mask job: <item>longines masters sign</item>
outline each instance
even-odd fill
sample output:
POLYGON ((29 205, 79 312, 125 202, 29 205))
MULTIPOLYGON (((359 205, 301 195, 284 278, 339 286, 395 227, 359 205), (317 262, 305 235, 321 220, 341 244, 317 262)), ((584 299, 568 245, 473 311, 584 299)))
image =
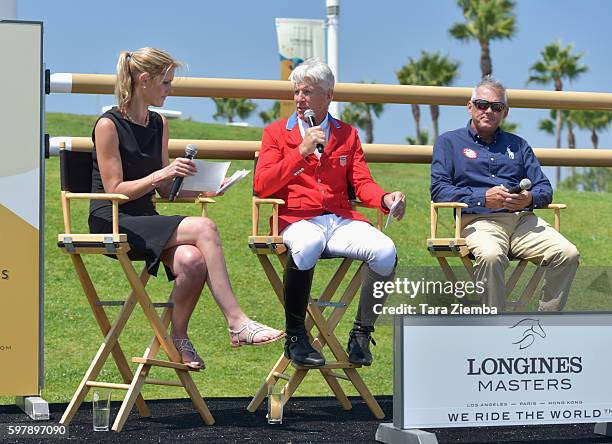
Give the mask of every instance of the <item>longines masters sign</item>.
POLYGON ((0 58, 2 65, 0 72, 0 395, 33 395, 38 393, 42 382, 41 342, 42 296, 42 211, 42 172, 43 162, 41 130, 42 126, 42 23, 0 21, 0 58))
POLYGON ((396 317, 394 333, 402 336, 398 344, 403 352, 396 351, 395 377, 397 404, 401 417, 397 428, 418 428, 460 427, 591 422, 612 422, 612 386, 608 383, 612 366, 612 354, 608 353, 612 327, 612 314, 534 314, 486 316, 416 316, 396 317))

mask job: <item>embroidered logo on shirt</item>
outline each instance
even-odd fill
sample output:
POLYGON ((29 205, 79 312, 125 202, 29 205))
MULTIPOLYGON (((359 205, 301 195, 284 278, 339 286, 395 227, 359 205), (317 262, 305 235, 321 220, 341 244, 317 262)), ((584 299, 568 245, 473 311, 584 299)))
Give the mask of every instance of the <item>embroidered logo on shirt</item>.
POLYGON ((474 159, 477 158, 477 153, 472 149, 467 147, 463 149, 463 152, 464 156, 470 159, 474 159))
POLYGON ((507 146, 506 150, 507 150, 508 157, 511 159, 514 159, 515 156, 513 151, 511 151, 510 146, 507 146))
POLYGON ((347 162, 347 156, 345 155, 339 157, 340 165, 341 166, 346 166, 347 162))

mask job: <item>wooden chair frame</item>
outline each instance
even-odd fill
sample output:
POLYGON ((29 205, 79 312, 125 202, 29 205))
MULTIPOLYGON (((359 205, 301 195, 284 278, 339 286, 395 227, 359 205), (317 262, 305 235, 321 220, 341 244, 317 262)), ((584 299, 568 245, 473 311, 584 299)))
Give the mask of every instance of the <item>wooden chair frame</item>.
MULTIPOLYGON (((342 257, 342 261, 321 295, 318 299, 310 298, 305 323, 307 333, 314 348, 320 351, 327 346, 337 361, 327 361, 325 365, 316 369, 302 367, 294 364, 282 353, 246 409, 251 412, 256 411, 267 395, 269 386, 274 386, 281 378, 286 382, 282 390, 282 401, 284 406, 310 371, 317 370, 325 380, 344 410, 351 410, 352 406, 337 379, 349 380, 361 396, 377 420, 385 417, 380 406, 357 371, 362 366, 350 363, 346 352, 340 343, 334 332, 361 285, 365 262, 362 262, 355 273, 350 279, 348 286, 337 301, 331 301, 347 274, 354 260, 342 257), (291 363, 295 370, 290 376, 285 372, 291 363), (330 314, 326 317, 323 311, 328 307, 332 309, 330 314), (314 326, 319 332, 318 336, 313 333, 314 326), (340 370, 345 374, 339 374, 333 370, 340 370)), ((284 306, 283 289, 282 280, 269 259, 270 255, 277 256, 283 269, 287 260, 287 248, 278 232, 278 208, 285 203, 282 199, 263 199, 254 197, 252 205, 252 235, 248 238, 249 247, 257 257, 280 303, 284 306), (258 235, 259 218, 261 205, 272 205, 272 234, 268 236, 258 235)), ((382 230, 383 213, 379 210, 377 216, 378 228, 382 230)), ((366 206, 354 202, 355 206, 366 206)))
MULTIPOLYGON (((130 248, 126 234, 119 233, 118 204, 129 199, 126 195, 105 193, 75 193, 63 190, 61 196, 65 234, 58 234, 58 246, 70 256, 81 285, 104 339, 60 420, 60 424, 69 424, 92 386, 127 391, 112 427, 112 431, 121 432, 134 403, 141 417, 149 417, 151 413, 140 392, 145 384, 184 387, 206 425, 214 425, 214 419, 193 380, 189 372, 196 370, 181 362, 181 357, 174 345, 168 330, 171 319, 173 304, 169 301, 165 303, 153 303, 145 288, 149 278, 146 267, 138 274, 128 256, 130 248), (131 287, 131 292, 125 301, 101 301, 82 258, 82 254, 111 254, 116 256, 131 287), (85 234, 72 232, 70 201, 83 199, 90 200, 110 200, 112 204, 112 234, 85 234), (142 356, 131 358, 138 365, 134 375, 119 344, 119 338, 137 304, 141 306, 145 316, 154 333, 142 356), (108 358, 111 354, 124 383, 117 383, 96 381, 108 358), (179 381, 171 381, 149 378, 149 370, 155 366, 175 369, 179 381), (104 306, 121 306, 112 324, 104 308, 104 306), (157 360, 156 355, 161 347, 169 360, 157 360), (155 311, 159 307, 163 308, 161 316, 155 311)), ((207 216, 207 203, 214 203, 212 199, 199 197, 194 199, 180 198, 176 202, 196 202, 202 206, 202 214, 207 216)), ((153 199, 157 202, 166 201, 162 199, 153 199)))
MULTIPOLYGON (((447 280, 454 283, 458 280, 455 273, 447 261, 446 257, 457 257, 461 260, 471 279, 475 281, 475 273, 471 255, 464 238, 461 237, 462 221, 461 208, 467 208, 467 204, 456 202, 431 202, 430 211, 431 218, 430 231, 431 236, 427 241, 427 247, 432 256, 436 258, 447 280), (441 238, 437 236, 439 211, 442 208, 450 208, 454 210, 455 218, 454 237, 441 238)), ((536 263, 536 269, 517 300, 511 301, 511 305, 514 311, 520 311, 526 306, 533 296, 544 273, 543 267, 536 263)), ((517 284, 526 269, 529 260, 517 259, 518 263, 506 282, 505 297, 509 299, 517 284)), ((560 233, 560 211, 568 206, 564 204, 551 204, 541 209, 554 210, 554 228, 560 233)), ((480 301, 485 304, 490 301, 480 301)))

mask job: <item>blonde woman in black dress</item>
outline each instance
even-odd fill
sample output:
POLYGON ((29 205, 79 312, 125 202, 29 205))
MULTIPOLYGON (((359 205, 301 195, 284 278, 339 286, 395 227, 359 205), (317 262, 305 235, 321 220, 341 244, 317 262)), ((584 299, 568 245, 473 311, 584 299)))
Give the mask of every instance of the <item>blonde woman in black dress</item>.
MULTIPOLYGON (((162 106, 170 91, 176 68, 182 65, 162 50, 151 48, 142 48, 136 51, 121 53, 117 66, 117 79, 115 91, 119 105, 98 118, 92 136, 94 143, 93 159, 94 163, 92 192, 120 193, 130 197, 129 201, 121 205, 119 219, 120 231, 128 235, 132 257, 145 258, 149 273, 156 276, 160 261, 164 264, 169 279, 175 281, 171 296, 174 303, 172 319, 172 333, 175 344, 185 363, 198 368, 204 367, 204 362, 194 349, 187 335, 188 323, 206 281, 217 304, 227 320, 231 346, 268 344, 282 338, 284 333, 251 320, 241 309, 235 297, 229 280, 220 239, 215 223, 206 217, 161 216, 154 210, 151 197, 157 190, 161 196, 168 196, 173 179, 195 174, 196 169, 191 159, 179 158, 170 163, 168 152, 168 124, 161 115, 148 110, 148 106, 162 106)), ((112 218, 110 201, 93 201, 90 208, 89 226, 92 232, 110 232, 112 218)))

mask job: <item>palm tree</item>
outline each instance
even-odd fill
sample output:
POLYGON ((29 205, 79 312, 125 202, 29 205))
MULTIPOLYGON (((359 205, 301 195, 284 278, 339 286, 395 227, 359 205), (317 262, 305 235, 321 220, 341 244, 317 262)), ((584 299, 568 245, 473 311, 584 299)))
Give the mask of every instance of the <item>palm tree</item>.
POLYGON ((342 113, 342 120, 351 125, 356 126, 364 130, 366 135, 365 142, 370 144, 374 142, 373 127, 373 121, 372 114, 379 118, 382 113, 384 108, 383 104, 377 103, 371 103, 355 102, 346 105, 342 113))
MULTIPOLYGON (((422 51, 418 64, 421 69, 422 82, 420 84, 426 86, 447 86, 451 85, 458 75, 458 71, 460 63, 452 60, 447 56, 442 56, 439 52, 433 53, 422 51)), ((439 105, 430 105, 430 110, 432 119, 433 137, 433 143, 437 139, 439 132, 438 122, 439 116, 439 105)))
MULTIPOLYGON (((539 129, 544 131, 551 135, 554 134, 559 119, 561 123, 560 126, 561 130, 567 127, 567 144, 569 149, 576 149, 576 139, 574 129, 577 124, 578 117, 575 110, 550 110, 550 119, 544 119, 540 121, 539 129)), ((571 172, 572 178, 576 173, 575 167, 571 167, 571 172)), ((560 173, 557 179, 557 185, 560 185, 560 173)))
POLYGON ((560 126, 561 130, 568 128, 567 141, 568 148, 572 149, 576 149, 576 142, 574 130, 574 126, 578 126, 577 122, 578 118, 575 113, 578 111, 562 110, 560 112, 557 110, 550 110, 550 119, 542 119, 539 124, 539 129, 551 135, 555 134, 557 120, 560 118, 561 124, 560 126))
POLYGON ((259 115, 265 125, 267 125, 279 119, 280 113, 280 101, 275 101, 273 106, 269 110, 260 112, 259 115))
POLYGON ((597 132, 608 129, 612 122, 612 113, 605 111, 586 110, 584 111, 574 111, 576 118, 576 123, 579 128, 591 131, 591 140, 594 149, 597 149, 599 140, 597 132))
MULTIPOLYGON (((396 71, 396 75, 400 84, 405 85, 420 85, 422 80, 419 63, 412 58, 408 58, 408 63, 403 66, 400 70, 396 71)), ((418 138, 421 133, 420 120, 420 108, 418 104, 411 104, 412 113, 415 121, 415 125, 416 137, 418 138)))
POLYGON ((216 111, 213 117, 215 120, 226 119, 229 123, 233 123, 235 118, 238 117, 243 120, 247 119, 255 109, 257 106, 251 99, 225 98, 212 98, 216 106, 216 111))
POLYGON ((505 120, 502 120, 501 124, 500 125, 500 129, 501 129, 506 132, 515 133, 519 126, 519 124, 505 120))
MULTIPOLYGON (((546 118, 539 121, 538 129, 548 134, 553 135, 555 134, 555 115, 557 114, 552 114, 556 111, 552 110, 550 112, 551 117, 550 119, 546 118)), ((562 122, 562 126, 564 126, 563 121, 562 122)))
MULTIPOLYGON (((407 84, 429 86, 450 86, 458 75, 459 62, 452 60, 447 56, 442 55, 439 52, 433 53, 422 51, 420 57, 417 61, 409 57, 409 62, 396 73, 401 84, 407 84)), ((433 134, 433 142, 437 138, 439 131, 438 123, 439 117, 439 105, 430 105, 430 110, 432 118, 433 134)), ((420 122, 417 122, 417 140, 422 139, 422 132, 420 128, 420 122)), ((417 105, 413 105, 413 114, 415 114, 415 106, 420 120, 420 112, 417 105)), ((414 120, 417 121, 416 115, 414 120)))
MULTIPOLYGON (((583 168, 580 174, 573 174, 572 177, 564 180, 563 185, 572 189, 582 189, 590 191, 608 191, 612 182, 612 169, 608 168, 583 168)), ((606 111, 586 110, 576 111, 571 111, 577 126, 582 129, 591 131, 591 139, 594 149, 598 149, 598 144, 599 138, 597 132, 608 129, 612 121, 612 113, 606 111)))
POLYGON ((466 22, 453 24, 449 30, 451 36, 461 41, 475 40, 479 42, 481 49, 480 65, 483 78, 492 74, 492 63, 490 53, 490 40, 511 39, 516 31, 516 18, 513 10, 516 2, 510 0, 457 0, 457 4, 462 10, 466 22))
POLYGON ((429 135, 427 129, 424 129, 423 131, 418 134, 416 138, 415 138, 408 136, 406 137, 406 141, 411 145, 428 145, 429 143, 429 135))
MULTIPOLYGON (((576 79, 579 75, 588 71, 588 67, 580 64, 579 62, 583 54, 572 54, 573 46, 571 43, 563 49, 559 40, 544 47, 540 54, 542 58, 530 67, 530 75, 527 83, 547 84, 553 82, 556 91, 563 91, 563 81, 566 79, 570 81, 576 79)), ((561 125, 562 113, 557 113, 555 134, 556 138, 556 147, 560 149, 561 143, 561 125)), ((560 167, 557 167, 556 174, 557 184, 560 184, 560 167)))

